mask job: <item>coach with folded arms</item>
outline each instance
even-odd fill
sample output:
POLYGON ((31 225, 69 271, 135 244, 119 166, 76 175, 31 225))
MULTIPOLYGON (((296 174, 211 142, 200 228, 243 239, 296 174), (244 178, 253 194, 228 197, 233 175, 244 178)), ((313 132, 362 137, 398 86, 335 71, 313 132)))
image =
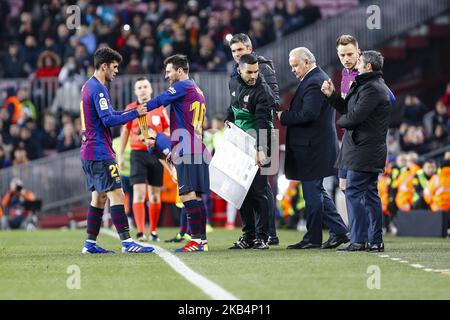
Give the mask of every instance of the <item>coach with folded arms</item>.
POLYGON ((335 163, 338 150, 338 145, 335 124, 335 110, 329 106, 326 98, 321 91, 322 83, 330 77, 317 65, 314 55, 306 47, 299 47, 291 51, 289 55, 289 63, 295 76, 300 82, 290 105, 289 110, 277 113, 282 125, 287 126, 287 133, 285 167, 285 174, 288 179, 301 181, 306 205, 307 231, 302 241, 288 246, 288 249, 335 248, 341 244, 350 241, 346 235, 348 231, 332 200, 323 187, 323 181, 324 177, 336 175, 335 163), (330 229, 330 238, 322 245, 322 227, 323 223, 330 229))
POLYGON ((345 130, 342 147, 338 156, 337 165, 339 169, 347 170, 346 200, 351 234, 351 243, 338 252, 369 251, 380 252, 385 251, 382 236, 382 214, 381 203, 377 189, 378 174, 383 172, 387 154, 386 139, 390 114, 391 104, 387 87, 382 77, 383 57, 378 51, 364 51, 359 59, 358 68, 359 73, 344 100, 335 91, 331 80, 324 81, 321 90, 327 96, 330 103, 336 110, 343 114, 337 122, 345 130))

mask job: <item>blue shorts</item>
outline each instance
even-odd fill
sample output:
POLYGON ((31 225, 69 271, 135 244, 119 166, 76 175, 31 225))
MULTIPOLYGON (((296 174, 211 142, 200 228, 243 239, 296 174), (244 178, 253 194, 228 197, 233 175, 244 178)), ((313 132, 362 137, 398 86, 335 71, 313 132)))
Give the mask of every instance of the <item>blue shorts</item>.
POLYGON ((86 185, 88 190, 93 191, 102 192, 106 192, 114 190, 122 187, 121 180, 117 163, 113 160, 102 160, 96 161, 86 160, 82 160, 82 165, 86 178, 86 185))
POLYGON ((343 169, 339 169, 338 172, 338 178, 342 179, 346 179, 347 177, 347 170, 343 169))
POLYGON ((210 192, 209 170, 208 166, 205 161, 201 161, 201 163, 196 163, 192 160, 190 164, 186 163, 176 164, 175 166, 177 173, 179 194, 182 195, 193 191, 199 194, 206 194, 210 192))

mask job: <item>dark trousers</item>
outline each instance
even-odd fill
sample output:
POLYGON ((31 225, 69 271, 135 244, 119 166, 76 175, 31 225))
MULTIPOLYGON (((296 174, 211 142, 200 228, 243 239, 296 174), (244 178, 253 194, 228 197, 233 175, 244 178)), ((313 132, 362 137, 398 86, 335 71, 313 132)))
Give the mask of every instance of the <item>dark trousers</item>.
MULTIPOLYGON (((271 209, 271 202, 267 193, 267 187, 268 183, 267 176, 261 175, 259 169, 256 175, 240 210, 242 225, 242 230, 246 238, 256 238, 264 240, 268 240, 269 230, 269 217, 271 209), (255 219, 256 221, 256 227, 255 224, 255 219)), ((272 199, 272 205, 273 203, 273 195, 271 195, 272 199)))
POLYGON ((269 228, 268 232, 270 237, 276 237, 277 235, 276 231, 275 218, 276 207, 275 206, 275 196, 269 183, 268 182, 266 189, 267 194, 269 202, 269 228))
POLYGON ((306 210, 306 223, 307 231, 303 239, 304 242, 315 244, 322 244, 322 225, 324 224, 330 229, 330 236, 335 235, 341 236, 346 234, 348 230, 343 221, 342 218, 337 211, 334 203, 326 191, 323 186, 323 178, 318 179, 307 181, 301 181, 303 190, 303 194, 306 205, 305 212, 306 210))
POLYGON ((351 240, 352 243, 361 243, 368 242, 372 244, 377 244, 383 242, 382 235, 382 211, 381 202, 377 189, 378 173, 355 171, 349 170, 347 174, 347 183, 345 195, 350 228, 351 240))

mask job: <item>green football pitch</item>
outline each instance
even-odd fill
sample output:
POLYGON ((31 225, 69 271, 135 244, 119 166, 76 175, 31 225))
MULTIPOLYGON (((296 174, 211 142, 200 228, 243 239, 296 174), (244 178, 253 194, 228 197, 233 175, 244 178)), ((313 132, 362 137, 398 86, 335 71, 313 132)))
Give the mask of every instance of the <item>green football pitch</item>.
MULTIPOLYGON (((386 250, 385 254, 361 253, 337 253, 333 250, 286 250, 286 245, 299 241, 301 234, 295 231, 283 230, 279 232, 280 246, 274 246, 267 250, 228 250, 227 248, 240 234, 238 230, 231 231, 215 228, 214 232, 208 235, 210 251, 205 253, 173 253, 180 244, 168 244, 161 242, 156 244, 178 258, 188 267, 238 299, 441 299, 450 299, 450 240, 439 238, 409 238, 385 237, 386 250)), ((82 255, 81 250, 84 238, 84 231, 50 230, 33 232, 9 231, 0 233, 0 299, 191 299, 200 300, 214 298, 186 279, 157 254, 82 255), (78 280, 73 282, 75 274, 78 280)), ((99 237, 99 245, 121 252, 119 240, 102 233, 99 237)), ((178 231, 173 228, 163 228, 158 231, 162 240, 170 238, 178 231)))

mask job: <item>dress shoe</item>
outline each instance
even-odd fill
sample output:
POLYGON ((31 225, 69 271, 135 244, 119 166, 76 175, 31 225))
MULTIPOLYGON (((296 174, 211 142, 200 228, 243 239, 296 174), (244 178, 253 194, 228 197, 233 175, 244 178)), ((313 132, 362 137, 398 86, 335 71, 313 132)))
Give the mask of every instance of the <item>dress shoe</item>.
POLYGON ((353 252, 362 251, 366 251, 367 245, 366 247, 366 243, 350 243, 347 247, 340 249, 339 249, 336 251, 340 253, 343 252, 353 252))
POLYGON ((375 244, 369 244, 366 250, 369 252, 384 252, 384 243, 379 243, 375 244))
POLYGON ((342 244, 349 242, 350 240, 347 235, 343 234, 345 235, 336 235, 331 237, 325 242, 321 245, 321 249, 330 249, 335 248, 342 244))
POLYGON ((272 246, 275 245, 279 245, 279 240, 278 236, 269 236, 268 241, 268 243, 267 244, 272 246))
POLYGON ((295 244, 289 245, 288 245, 287 249, 317 249, 321 247, 321 245, 319 244, 315 244, 307 242, 301 241, 295 244))

